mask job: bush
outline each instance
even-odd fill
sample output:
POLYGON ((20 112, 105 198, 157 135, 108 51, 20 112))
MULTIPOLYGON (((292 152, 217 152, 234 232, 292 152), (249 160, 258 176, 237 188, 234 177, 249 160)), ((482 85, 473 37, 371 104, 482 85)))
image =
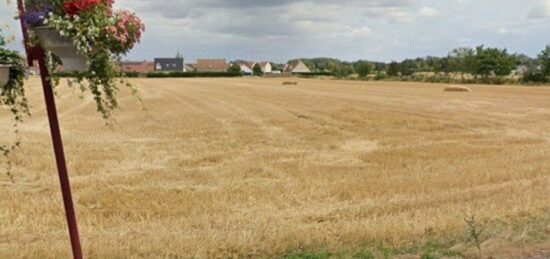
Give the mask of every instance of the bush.
POLYGON ((486 84, 495 85, 502 85, 506 83, 513 83, 512 81, 502 77, 482 77, 477 80, 476 83, 486 84))
POLYGON ((425 78, 425 82, 434 83, 453 83, 454 81, 450 76, 442 75, 433 75, 435 76, 430 76, 425 78))
POLYGON ((538 71, 527 71, 523 76, 521 80, 521 82, 528 83, 545 83, 549 81, 547 79, 542 72, 538 71))
POLYGON ((263 74, 261 66, 258 62, 257 64, 254 65, 253 70, 253 74, 256 76, 262 76, 263 74))
POLYGON ((387 78, 387 75, 385 73, 379 72, 375 75, 374 80, 378 81, 383 80, 387 78))
POLYGON ((123 77, 136 78, 140 76, 140 73, 138 72, 122 72, 121 74, 123 77))
POLYGON ((200 77, 204 78, 213 77, 238 77, 242 76, 240 72, 236 73, 237 72, 150 72, 148 73, 147 73, 146 77, 151 78, 195 78, 200 77))
POLYGON ((234 73, 241 73, 241 69, 239 65, 237 64, 233 64, 228 68, 227 72, 234 73))
POLYGON ((372 71, 372 66, 370 63, 366 62, 358 62, 358 64, 356 64, 355 69, 356 73, 362 78, 366 78, 372 71))
POLYGON ((332 76, 332 73, 330 72, 312 72, 310 73, 294 73, 297 75, 301 77, 307 77, 324 76, 332 76))

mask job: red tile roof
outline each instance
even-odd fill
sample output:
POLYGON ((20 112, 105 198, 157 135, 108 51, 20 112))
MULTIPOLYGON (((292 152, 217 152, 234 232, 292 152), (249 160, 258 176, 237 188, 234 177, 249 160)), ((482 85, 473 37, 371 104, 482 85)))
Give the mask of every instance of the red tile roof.
POLYGON ((142 61, 140 62, 121 62, 120 64, 120 68, 122 72, 130 72, 147 73, 153 71, 154 71, 154 62, 148 61, 142 61))
POLYGON ((223 72, 227 71, 228 67, 228 64, 227 64, 225 59, 198 59, 196 64, 195 66, 198 72, 223 72))
POLYGON ((250 69, 250 70, 254 70, 253 69, 256 64, 256 62, 250 61, 237 61, 239 62, 235 62, 239 65, 243 65, 250 69))

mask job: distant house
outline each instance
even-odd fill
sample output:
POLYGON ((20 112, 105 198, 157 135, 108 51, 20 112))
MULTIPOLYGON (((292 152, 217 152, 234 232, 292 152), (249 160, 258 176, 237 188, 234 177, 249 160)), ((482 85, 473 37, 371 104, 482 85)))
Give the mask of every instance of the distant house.
POLYGON ((272 66, 270 62, 261 62, 259 63, 261 68, 262 73, 267 74, 273 73, 272 72, 272 66))
POLYGON ((136 72, 142 74, 144 74, 155 70, 154 63, 155 62, 147 61, 124 61, 126 62, 122 62, 119 64, 121 72, 136 72))
POLYGON ((198 59, 196 64, 195 66, 197 71, 200 72, 226 72, 229 67, 229 65, 227 64, 225 59, 198 59))
POLYGON ((247 75, 252 76, 254 74, 253 71, 253 65, 251 68, 249 65, 242 63, 240 65, 241 72, 243 75, 247 75))
POLYGON ((294 61, 286 65, 285 66, 283 70, 284 72, 291 73, 311 73, 311 70, 300 60, 296 60, 298 61, 294 61))
POLYGON ((155 58, 154 63, 154 71, 171 72, 185 72, 184 68, 184 59, 182 58, 155 58))
POLYGON ((193 64, 185 64, 184 67, 184 71, 187 72, 192 72, 196 71, 196 67, 195 66, 197 65, 193 64))
POLYGON ((237 64, 240 68, 242 74, 244 75, 251 76, 254 74, 253 69, 256 64, 255 62, 249 61, 238 61, 234 63, 237 64))

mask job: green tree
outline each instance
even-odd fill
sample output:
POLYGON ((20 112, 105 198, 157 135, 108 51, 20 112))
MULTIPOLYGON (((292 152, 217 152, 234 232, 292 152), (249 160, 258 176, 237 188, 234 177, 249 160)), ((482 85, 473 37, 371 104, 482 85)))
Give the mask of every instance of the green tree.
POLYGON ((436 59, 434 64, 433 71, 438 74, 443 73, 446 75, 450 73, 451 72, 451 68, 450 59, 447 55, 447 57, 444 57, 436 59))
POLYGON ((416 61, 409 59, 407 59, 402 62, 401 63, 399 67, 401 68, 399 69, 402 76, 408 76, 412 75, 416 72, 418 67, 416 61))
POLYGON ((388 70, 387 69, 387 65, 386 63, 378 62, 374 62, 374 69, 376 72, 380 72, 388 70))
POLYGON ((475 49, 470 48, 462 47, 460 48, 453 49, 449 55, 449 61, 450 71, 460 73, 463 82, 466 74, 474 74, 476 69, 475 49))
POLYGON ((328 68, 327 70, 331 71, 333 76, 339 78, 343 78, 348 76, 352 74, 353 73, 353 69, 352 68, 349 64, 335 63, 330 63, 328 64, 328 68))
POLYGON ((538 60, 536 59, 534 59, 524 54, 514 54, 512 55, 516 61, 516 65, 519 66, 523 65, 529 68, 533 68, 537 66, 538 64, 538 60))
POLYGON ((543 76, 547 78, 550 77, 550 45, 548 45, 542 52, 542 53, 538 55, 538 61, 541 67, 541 72, 543 75, 543 76))
POLYGON ((257 63, 253 68, 253 74, 257 76, 262 76, 263 74, 261 67, 259 63, 257 63))
POLYGON ((389 76, 396 77, 394 76, 399 76, 400 70, 400 64, 398 62, 394 61, 392 61, 387 67, 386 75, 387 74, 389 76))
POLYGON ((284 66, 284 65, 279 64, 275 63, 272 63, 272 70, 275 71, 282 71, 284 66))
POLYGON ((235 63, 234 63, 228 68, 227 72, 234 73, 240 73, 241 71, 241 69, 239 65, 235 63))
POLYGON ((355 70, 358 75, 363 78, 367 77, 372 71, 372 66, 369 62, 361 61, 355 65, 355 70))
POLYGON ((548 80, 546 76, 539 70, 535 68, 529 68, 523 75, 523 76, 521 79, 521 81, 528 83, 537 83, 548 82, 548 80))
POLYGON ((513 57, 514 56, 509 55, 506 49, 490 48, 486 48, 485 49, 483 45, 476 48, 476 71, 475 76, 480 75, 485 78, 487 78, 493 75, 500 77, 509 75, 514 68, 516 62, 513 57))

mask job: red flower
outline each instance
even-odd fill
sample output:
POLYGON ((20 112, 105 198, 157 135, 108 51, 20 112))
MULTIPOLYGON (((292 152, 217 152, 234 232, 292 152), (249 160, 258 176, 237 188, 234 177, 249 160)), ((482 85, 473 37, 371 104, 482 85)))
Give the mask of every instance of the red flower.
POLYGON ((63 4, 64 11, 71 16, 77 15, 83 11, 86 11, 91 9, 94 7, 99 5, 104 1, 107 7, 111 8, 113 1, 114 0, 77 0, 73 1, 70 1, 63 4))

